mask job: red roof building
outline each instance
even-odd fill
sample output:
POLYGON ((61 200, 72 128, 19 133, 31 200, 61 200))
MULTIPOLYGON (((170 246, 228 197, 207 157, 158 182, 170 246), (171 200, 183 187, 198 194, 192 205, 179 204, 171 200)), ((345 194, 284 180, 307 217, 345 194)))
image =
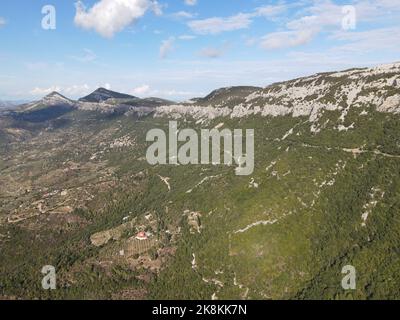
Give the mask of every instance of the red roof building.
POLYGON ((138 233, 136 237, 137 240, 147 240, 148 238, 145 232, 142 231, 138 233))

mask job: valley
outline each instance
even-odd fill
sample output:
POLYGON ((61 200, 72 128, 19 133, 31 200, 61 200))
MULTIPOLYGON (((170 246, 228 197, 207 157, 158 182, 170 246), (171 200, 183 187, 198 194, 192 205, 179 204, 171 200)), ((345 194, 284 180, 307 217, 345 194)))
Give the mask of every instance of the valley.
POLYGON ((394 63, 369 69, 354 69, 332 73, 323 73, 264 87, 233 87, 216 90, 208 96, 179 103, 155 98, 142 99, 101 89, 75 102, 55 92, 40 100, 0 114, 0 298, 5 299, 387 299, 398 299, 400 295, 399 257, 400 233, 400 143, 400 63, 394 63), (254 171, 248 176, 235 175, 235 166, 227 164, 149 164, 145 155, 152 142, 146 141, 146 134, 153 129, 168 131, 171 121, 176 121, 178 128, 190 128, 200 137, 202 130, 254 130, 254 171), (353 264, 357 271, 357 289, 348 291, 341 287, 342 267, 353 264), (57 273, 57 290, 45 291, 41 286, 43 265, 53 265, 57 273))

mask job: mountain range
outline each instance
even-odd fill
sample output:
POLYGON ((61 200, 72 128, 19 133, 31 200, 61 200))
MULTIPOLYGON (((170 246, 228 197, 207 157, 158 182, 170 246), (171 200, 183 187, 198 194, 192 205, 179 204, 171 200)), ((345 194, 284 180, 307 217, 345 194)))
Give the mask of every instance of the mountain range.
POLYGON ((77 299, 398 299, 400 295, 399 255, 400 203, 400 62, 374 67, 322 73, 270 85, 264 88, 243 86, 218 89, 206 96, 180 103, 154 98, 142 99, 100 88, 93 93, 76 101, 55 93, 0 115, 0 261, 0 298, 77 299), (234 165, 149 165, 146 159, 146 133, 153 128, 167 130, 170 120, 178 121, 179 128, 204 129, 253 129, 255 142, 255 170, 251 176, 236 176, 234 165), (58 290, 44 291, 41 287, 41 269, 45 264, 56 267, 58 290), (343 287, 344 270, 350 266, 356 270, 356 289, 348 290, 343 287))
POLYGON ((0 110, 3 109, 12 109, 22 104, 26 103, 26 101, 22 100, 6 101, 8 100, 0 100, 0 110))

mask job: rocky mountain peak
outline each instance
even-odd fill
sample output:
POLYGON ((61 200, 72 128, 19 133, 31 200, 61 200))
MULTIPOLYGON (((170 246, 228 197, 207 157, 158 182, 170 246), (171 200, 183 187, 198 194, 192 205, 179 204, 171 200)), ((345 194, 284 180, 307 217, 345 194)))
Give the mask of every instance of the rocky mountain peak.
POLYGON ((78 100, 82 102, 86 102, 99 103, 104 102, 110 99, 138 99, 137 97, 126 94, 121 93, 109 90, 102 87, 100 87, 90 94, 78 100))

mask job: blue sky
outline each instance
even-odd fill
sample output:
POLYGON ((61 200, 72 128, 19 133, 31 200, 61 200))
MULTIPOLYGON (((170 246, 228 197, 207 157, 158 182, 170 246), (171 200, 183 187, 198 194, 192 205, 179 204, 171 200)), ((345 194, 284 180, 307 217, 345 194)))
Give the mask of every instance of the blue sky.
POLYGON ((271 83, 319 72, 343 69, 359 66, 369 66, 400 60, 400 0, 350 0, 346 1, 314 0, 287 1, 247 0, 84 0, 79 2, 72 0, 2 0, 0 7, 0 100, 36 99, 54 90, 73 98, 78 98, 101 86, 143 97, 156 96, 178 100, 204 95, 216 88, 237 85, 250 85, 265 86, 271 83), (41 11, 46 4, 55 7, 55 29, 43 29, 41 21, 49 16, 41 11))

